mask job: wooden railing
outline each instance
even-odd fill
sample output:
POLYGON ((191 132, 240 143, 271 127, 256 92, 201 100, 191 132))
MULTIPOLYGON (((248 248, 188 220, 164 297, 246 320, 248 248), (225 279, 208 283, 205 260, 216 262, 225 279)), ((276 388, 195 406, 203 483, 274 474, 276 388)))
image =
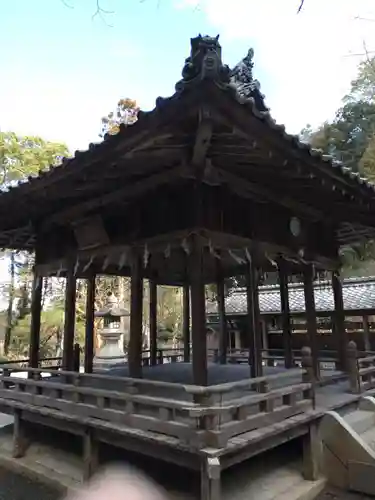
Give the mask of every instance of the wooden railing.
POLYGON ((349 378, 351 391, 354 393, 359 393, 375 388, 375 353, 372 351, 359 351, 355 342, 350 341, 347 348, 348 366, 349 378))
MULTIPOLYGON (((270 349, 261 351, 262 355, 263 364, 268 367, 283 366, 285 358, 284 351, 281 349, 270 349)), ((319 361, 321 370, 337 370, 338 368, 337 352, 328 350, 319 352, 319 361)), ((248 350, 242 349, 232 349, 228 351, 228 363, 247 364, 249 356, 248 350)), ((294 365, 301 368, 301 350, 292 350, 294 365)))
POLYGON ((33 413, 38 412, 47 417, 112 431, 122 427, 124 431, 134 429, 153 433, 161 442, 175 439, 191 448, 212 447, 225 447, 229 440, 246 432, 276 423, 314 408, 314 385, 309 379, 309 369, 292 369, 285 373, 205 387, 156 381, 54 370, 22 368, 29 373, 29 378, 18 378, 15 373, 20 369, 8 365, 0 365, 0 403, 16 410, 26 408, 33 413), (48 373, 50 378, 44 378, 48 373))
MULTIPOLYGON (((184 358, 184 349, 179 347, 177 348, 170 347, 172 348, 162 348, 157 350, 156 364, 173 363, 178 362, 182 362, 184 358)), ((147 349, 142 351, 142 362, 143 366, 151 366, 151 350, 147 349)))
MULTIPOLYGON (((38 363, 38 367, 43 368, 58 369, 61 365, 62 361, 62 357, 48 357, 39 359, 38 363)), ((29 364, 29 359, 24 359, 10 360, 1 362, 1 368, 8 367, 14 369, 18 369, 18 371, 25 371, 29 364)))

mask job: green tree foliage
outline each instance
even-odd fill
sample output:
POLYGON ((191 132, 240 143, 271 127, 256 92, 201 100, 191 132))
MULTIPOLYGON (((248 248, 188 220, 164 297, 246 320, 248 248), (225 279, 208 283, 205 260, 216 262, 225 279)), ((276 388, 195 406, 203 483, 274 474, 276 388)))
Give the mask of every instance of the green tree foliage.
MULTIPOLYGON (((301 133, 301 139, 310 143, 313 147, 331 155, 355 171, 360 171, 363 165, 361 161, 367 149, 375 136, 375 57, 359 64, 357 79, 352 81, 350 91, 343 99, 343 105, 337 112, 333 121, 324 123, 315 131, 308 125, 301 133)), ((368 159, 366 165, 366 173, 372 171, 368 159)), ((375 163, 373 167, 375 172, 375 163)))
MULTIPOLYGON (((359 172, 371 181, 375 181, 375 57, 366 60, 359 65, 357 77, 352 81, 350 91, 343 99, 343 103, 332 122, 325 122, 316 131, 309 126, 305 127, 301 133, 301 140, 308 142, 314 147, 342 162, 353 170, 359 172)), ((343 251, 342 258, 344 266, 344 275, 351 276, 351 275, 372 273, 372 264, 375 254, 375 246, 373 241, 356 245, 343 251)))
MULTIPOLYGON (((13 132, 0 132, 0 189, 4 189, 18 182, 26 180, 30 176, 37 175, 39 171, 50 166, 55 166, 60 162, 62 157, 68 155, 68 149, 64 144, 50 142, 35 136, 21 136, 13 132)), ((33 256, 24 252, 6 251, 0 254, 9 261, 9 283, 5 290, 8 302, 7 311, 7 321, 5 329, 4 346, 4 354, 8 355, 11 348, 22 341, 12 337, 15 329, 20 325, 29 323, 29 307, 31 295, 32 270, 33 256)))
POLYGON ((56 165, 60 162, 61 158, 68 155, 68 148, 63 144, 50 142, 46 141, 39 137, 29 136, 20 136, 13 132, 0 132, 0 174, 1 172, 0 185, 2 188, 6 187, 11 183, 25 180, 28 176, 38 174, 39 171, 47 167, 56 165))

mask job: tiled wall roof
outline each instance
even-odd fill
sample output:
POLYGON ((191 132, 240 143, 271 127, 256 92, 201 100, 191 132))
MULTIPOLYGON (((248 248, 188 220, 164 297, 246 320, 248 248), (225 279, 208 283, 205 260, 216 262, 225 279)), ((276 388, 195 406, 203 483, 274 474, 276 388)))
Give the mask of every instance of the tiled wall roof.
MULTIPOLYGON (((343 297, 345 310, 358 310, 375 309, 375 277, 369 278, 354 278, 348 279, 343 282, 343 297)), ((277 313, 281 311, 279 285, 259 286, 259 300, 261 313, 265 314, 270 313, 277 313)), ((326 282, 315 283, 315 303, 317 311, 330 311, 334 310, 334 301, 332 287, 330 282, 326 282)), ((246 291, 242 288, 234 291, 227 296, 225 301, 226 309, 226 313, 234 315, 241 314, 245 314, 247 310, 246 299, 246 291)), ((291 313, 305 312, 305 306, 303 284, 289 284, 289 301, 291 313)), ((216 303, 210 302, 207 308, 209 314, 213 314, 217 312, 217 308, 216 303)))

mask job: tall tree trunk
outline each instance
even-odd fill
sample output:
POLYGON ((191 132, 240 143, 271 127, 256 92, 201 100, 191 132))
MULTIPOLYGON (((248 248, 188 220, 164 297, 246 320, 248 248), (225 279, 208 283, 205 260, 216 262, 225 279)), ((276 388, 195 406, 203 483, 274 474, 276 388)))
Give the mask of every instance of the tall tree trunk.
POLYGON ((6 326, 4 340, 4 353, 6 357, 8 355, 11 338, 12 329, 13 325, 13 308, 15 292, 15 253, 13 250, 10 254, 10 269, 9 267, 10 275, 10 282, 8 303, 7 314, 6 326))

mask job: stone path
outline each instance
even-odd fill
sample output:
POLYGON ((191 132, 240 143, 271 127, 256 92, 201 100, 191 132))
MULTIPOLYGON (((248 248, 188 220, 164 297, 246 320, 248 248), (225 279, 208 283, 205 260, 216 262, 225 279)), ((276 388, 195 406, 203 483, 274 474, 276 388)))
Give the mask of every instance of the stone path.
POLYGON ((35 480, 32 480, 25 476, 0 467, 0 500, 58 500, 60 497, 59 493, 54 489, 35 480))
POLYGON ((364 495, 347 492, 328 487, 314 500, 373 500, 373 497, 366 496, 364 495))

